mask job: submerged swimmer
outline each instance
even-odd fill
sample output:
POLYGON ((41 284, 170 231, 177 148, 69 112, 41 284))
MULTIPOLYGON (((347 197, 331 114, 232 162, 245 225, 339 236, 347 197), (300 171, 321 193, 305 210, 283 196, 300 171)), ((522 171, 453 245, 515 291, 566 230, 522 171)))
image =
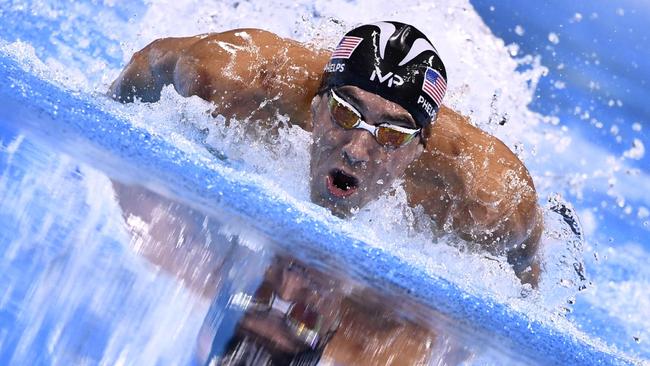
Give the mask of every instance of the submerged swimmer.
POLYGON ((279 114, 288 116, 290 123, 312 132, 310 172, 311 201, 327 208, 335 215, 345 218, 386 192, 396 179, 403 177, 408 204, 414 207, 420 205, 438 229, 452 232, 482 250, 498 255, 506 255, 520 281, 537 286, 540 270, 537 254, 543 223, 532 179, 521 161, 501 141, 470 124, 468 119, 442 105, 447 83, 447 74, 439 54, 426 36, 412 26, 396 22, 381 22, 360 26, 348 32, 333 52, 313 49, 306 45, 258 29, 243 29, 191 37, 159 39, 136 53, 110 89, 112 97, 122 102, 132 102, 136 97, 146 102, 158 101, 163 86, 172 84, 182 96, 196 95, 215 104, 217 113, 268 125, 279 114))

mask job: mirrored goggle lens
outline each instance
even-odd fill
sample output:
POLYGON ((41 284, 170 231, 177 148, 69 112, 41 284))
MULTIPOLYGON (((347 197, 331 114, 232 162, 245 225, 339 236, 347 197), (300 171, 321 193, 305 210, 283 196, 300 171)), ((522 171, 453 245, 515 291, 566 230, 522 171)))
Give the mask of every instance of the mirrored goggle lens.
POLYGON ((332 91, 329 100, 329 109, 332 116, 335 121, 342 127, 346 129, 350 129, 354 128, 357 124, 360 118, 357 114, 348 107, 343 104, 332 91))
POLYGON ((408 133, 396 130, 387 126, 378 126, 376 133, 376 138, 379 143, 385 146, 392 147, 396 148, 404 145, 411 141, 417 133, 408 133))

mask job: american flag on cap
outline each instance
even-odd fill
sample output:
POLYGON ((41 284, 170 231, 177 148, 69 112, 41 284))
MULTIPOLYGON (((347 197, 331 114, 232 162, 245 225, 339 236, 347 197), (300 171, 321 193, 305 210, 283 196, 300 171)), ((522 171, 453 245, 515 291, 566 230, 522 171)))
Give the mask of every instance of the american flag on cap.
POLYGON ((364 38, 359 37, 349 36, 344 36, 333 53, 331 57, 332 59, 339 58, 343 58, 348 59, 364 38))
POLYGON ((446 90, 446 82, 439 72, 431 68, 427 67, 427 69, 423 83, 422 88, 423 91, 436 102, 437 105, 440 106, 446 90))

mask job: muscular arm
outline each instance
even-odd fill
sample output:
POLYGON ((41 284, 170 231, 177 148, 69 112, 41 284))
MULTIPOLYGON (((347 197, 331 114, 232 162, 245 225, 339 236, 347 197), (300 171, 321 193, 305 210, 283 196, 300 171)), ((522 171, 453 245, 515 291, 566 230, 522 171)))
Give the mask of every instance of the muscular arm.
POLYGON ((265 121, 272 119, 278 113, 289 116, 291 121, 306 129, 311 130, 309 105, 319 85, 321 72, 329 56, 326 51, 313 50, 297 42, 281 38, 272 33, 256 29, 238 29, 225 32, 182 38, 168 38, 155 41, 136 53, 120 75, 112 84, 109 93, 114 99, 124 102, 132 102, 136 97, 147 102, 158 101, 163 85, 173 84, 178 93, 184 96, 196 95, 215 104, 217 113, 238 118, 265 121))
POLYGON ((397 313, 390 310, 395 305, 383 303, 378 304, 366 299, 348 298, 343 301, 341 326, 328 344, 323 353, 323 361, 327 364, 364 366, 383 365, 389 366, 410 365, 426 365, 431 357, 431 347, 438 337, 434 330, 428 328, 423 324, 417 324, 410 320, 400 319, 397 313))
POLYGON ((195 37, 158 39, 133 55, 130 61, 118 77, 112 84, 108 93, 111 97, 124 103, 131 102, 138 98, 145 102, 154 102, 158 100, 163 86, 174 83, 175 67, 180 56, 184 54, 189 47, 198 41, 200 36, 195 37))
POLYGON ((539 273, 539 264, 535 257, 543 227, 543 220, 537 204, 537 196, 531 177, 523 164, 506 145, 496 138, 471 125, 465 118, 447 108, 443 107, 436 123, 432 129, 427 148, 421 157, 410 166, 406 173, 405 188, 411 205, 422 205, 427 214, 431 216, 439 229, 454 232, 464 239, 491 253, 501 255, 505 254, 523 283, 537 284, 539 273))
MULTIPOLYGON (((109 94, 119 101, 130 102, 136 97, 146 101, 158 101, 163 86, 171 83, 182 96, 196 95, 215 104, 216 114, 269 122, 278 113, 289 115, 291 122, 311 131, 310 103, 319 86, 321 73, 329 57, 329 52, 311 49, 297 42, 279 37, 273 33, 254 29, 239 29, 225 32, 184 38, 168 38, 155 41, 134 55, 124 70, 111 86, 109 94)), ((503 143, 469 124, 465 118, 444 106, 431 132, 426 152, 406 171, 405 187, 410 205, 422 205, 440 229, 456 232, 463 238, 495 254, 506 254, 522 281, 536 284, 539 270, 535 256, 543 225, 532 180, 523 164, 503 143)))

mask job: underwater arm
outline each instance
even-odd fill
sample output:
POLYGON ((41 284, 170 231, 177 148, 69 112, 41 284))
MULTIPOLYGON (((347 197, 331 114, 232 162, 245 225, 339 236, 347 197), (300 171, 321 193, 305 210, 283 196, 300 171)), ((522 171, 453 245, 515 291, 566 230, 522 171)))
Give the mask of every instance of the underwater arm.
POLYGON ((377 304, 371 295, 363 299, 357 298, 353 299, 349 298, 344 301, 341 326, 327 345, 323 353, 324 364, 365 366, 380 365, 423 365, 427 364, 431 355, 431 345, 437 337, 432 330, 400 317, 393 309, 395 304, 377 304))

